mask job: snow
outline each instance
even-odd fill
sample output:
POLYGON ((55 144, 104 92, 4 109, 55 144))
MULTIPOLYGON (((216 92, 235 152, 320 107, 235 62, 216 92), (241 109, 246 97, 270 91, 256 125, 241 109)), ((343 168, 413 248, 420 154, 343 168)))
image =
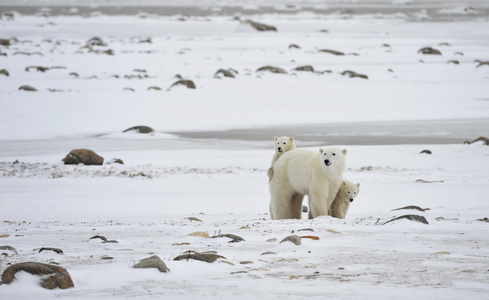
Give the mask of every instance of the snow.
MULTIPOLYGON (((76 287, 64 290, 45 290, 38 285, 40 278, 20 271, 13 283, 0 285, 0 299, 148 299, 166 297, 173 299, 250 299, 338 298, 343 299, 483 299, 489 292, 488 216, 489 172, 489 147, 480 142, 464 146, 463 141, 489 135, 489 66, 476 67, 475 60, 488 61, 489 38, 487 4, 482 1, 407 1, 334 1, 326 6, 318 1, 300 1, 292 6, 274 1, 276 12, 254 1, 181 2, 181 10, 190 14, 106 14, 111 6, 130 5, 122 1, 69 3, 64 14, 49 15, 14 13, 14 19, 0 18, 0 38, 16 38, 9 47, 0 46, 0 69, 6 69, 11 76, 0 75, 0 246, 9 245, 17 250, 0 250, 0 273, 13 263, 32 261, 58 264, 69 271, 76 287), (345 179, 361 183, 359 196, 353 201, 345 221, 326 216, 313 219, 271 221, 268 214, 269 194, 266 173, 273 155, 274 135, 293 135, 297 146, 315 149, 333 144, 348 150, 345 179), (76 148, 90 148, 106 159, 121 158, 125 165, 81 166, 63 165, 61 159, 76 148), (215 251, 224 257, 213 263, 172 260, 187 251, 215 251), (227 13, 230 7, 241 7, 235 15, 278 27, 278 32, 256 32, 227 13), (132 269, 138 260, 157 254, 171 271, 165 274, 153 269, 132 269), (202 238, 188 235, 199 230, 213 236, 230 233, 243 237, 245 241, 230 244, 228 238, 202 238), (94 51, 111 49, 115 55, 97 54, 82 46, 98 35, 108 46, 93 46, 94 51), (407 214, 423 215, 430 225, 404 220, 383 224, 392 218, 407 214), (147 135, 121 131, 137 125, 151 126, 156 132, 147 135), (302 237, 300 246, 280 240, 292 234, 319 237, 319 241, 302 237), (196 83, 197 88, 171 87, 179 75, 196 83), (266 64, 285 69, 289 74, 274 74, 255 71, 266 64), (238 70, 236 78, 215 77, 220 68, 238 70), (428 45, 441 51, 441 56, 421 55, 418 50, 428 45), (368 75, 368 80, 341 76, 345 69, 368 75), (318 73, 298 72, 293 68, 311 64, 318 73), (318 52, 321 48, 346 52, 345 57, 318 52), (430 210, 391 210, 413 204, 430 210), (57 247, 65 253, 39 252, 40 247, 57 247), (34 86, 38 92, 18 91, 21 85, 34 86), (94 235, 102 235, 119 243, 103 243, 94 235), (84 14, 87 5, 105 12, 84 14), (338 13, 344 7, 359 11, 353 14, 338 13), (52 67, 43 73, 27 66, 52 67), (298 44, 301 49, 289 49, 289 44, 298 44), (419 154, 424 149, 432 150, 432 154, 419 154), (156 85, 162 90, 147 90, 156 85)), ((146 5, 175 6, 175 2, 140 1, 141 12, 146 5)), ((60 2, 30 1, 24 5, 54 5, 47 12, 55 11, 60 2)))

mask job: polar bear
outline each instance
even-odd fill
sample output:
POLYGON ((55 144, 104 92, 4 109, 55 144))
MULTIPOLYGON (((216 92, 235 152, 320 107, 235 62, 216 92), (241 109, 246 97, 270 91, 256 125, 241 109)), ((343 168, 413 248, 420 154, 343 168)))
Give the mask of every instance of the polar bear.
POLYGON ((314 151, 303 148, 297 148, 282 154, 274 165, 274 175, 272 179, 269 183, 269 188, 271 197, 270 204, 270 214, 272 219, 301 219, 302 203, 304 195, 308 195, 309 201, 309 217, 314 218, 321 215, 327 215, 330 207, 343 181, 343 175, 346 163, 345 158, 347 150, 333 147, 314 151))
POLYGON ((272 159, 271 165, 268 170, 267 173, 269 178, 269 182, 272 179, 274 170, 273 171, 273 166, 274 164, 282 154, 286 152, 295 148, 294 138, 285 136, 279 137, 275 136, 274 138, 275 148, 275 153, 272 159))
POLYGON ((351 202, 358 196, 360 184, 358 183, 354 184, 354 183, 347 180, 343 180, 343 182, 340 187, 338 192, 328 212, 328 216, 329 215, 336 218, 345 219, 346 214, 349 208, 351 202))

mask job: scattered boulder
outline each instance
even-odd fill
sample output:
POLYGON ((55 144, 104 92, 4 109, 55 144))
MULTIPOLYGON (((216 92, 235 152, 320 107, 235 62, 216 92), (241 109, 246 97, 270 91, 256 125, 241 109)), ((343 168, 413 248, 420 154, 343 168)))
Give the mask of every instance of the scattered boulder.
POLYGON ((416 210, 424 212, 428 210, 430 210, 430 208, 424 208, 424 209, 418 206, 410 205, 411 206, 407 206, 391 210, 391 211, 404 210, 410 210, 408 209, 416 210))
POLYGON ((39 66, 29 66, 25 68, 25 71, 28 72, 32 69, 34 69, 39 72, 45 72, 49 70, 50 69, 49 67, 39 66))
POLYGON ((58 248, 46 247, 42 247, 39 251, 40 254, 43 251, 53 251, 58 254, 63 254, 63 251, 62 250, 58 248))
POLYGON ((37 91, 37 89, 31 86, 27 85, 23 85, 19 87, 18 90, 31 91, 37 91))
POLYGON ((142 259, 139 262, 133 266, 133 268, 155 268, 159 270, 161 272, 165 273, 170 271, 167 267, 165 263, 161 260, 159 256, 155 255, 152 256, 148 258, 142 259))
POLYGON ((175 87, 173 86, 181 85, 185 86, 190 89, 196 89, 196 87, 195 83, 191 80, 187 80, 181 79, 183 80, 179 80, 171 85, 170 88, 175 87))
POLYGON ((346 54, 344 53, 339 51, 328 49, 322 49, 318 51, 320 52, 332 54, 338 56, 343 56, 346 54))
POLYGON ((404 216, 397 217, 388 221, 384 223, 384 225, 388 223, 396 221, 402 219, 407 219, 411 221, 414 221, 419 222, 425 224, 429 224, 425 217, 417 215, 402 215, 404 216))
POLYGON ((281 68, 272 66, 264 66, 257 69, 257 72, 269 72, 277 74, 288 74, 286 73, 288 72, 281 68))
POLYGON ((88 149, 74 149, 63 159, 62 160, 66 165, 70 164, 74 164, 76 165, 80 164, 89 165, 102 165, 104 160, 104 158, 100 156, 93 151, 88 149))
POLYGON ((226 69, 220 69, 213 75, 215 76, 219 76, 217 75, 221 74, 225 77, 235 78, 238 73, 236 70, 232 69, 224 70, 226 69))
POLYGON ((423 150, 419 153, 422 154, 430 154, 431 156, 432 152, 433 151, 426 149, 423 150))
POLYGON ((227 237, 231 239, 229 242, 230 243, 236 243, 241 241, 245 241, 242 237, 232 234, 220 234, 218 235, 210 237, 212 238, 216 238, 227 237))
POLYGON ((350 78, 357 78, 368 79, 368 76, 363 74, 356 73, 355 71, 347 70, 346 70, 341 73, 342 76, 348 76, 350 78))
POLYGON ((419 49, 417 53, 425 54, 426 55, 442 55, 442 53, 438 50, 431 47, 425 47, 420 49, 419 49))
POLYGON ((3 46, 10 46, 11 44, 11 43, 10 39, 5 39, 1 38, 0 41, 0 45, 3 46))
POLYGON ((304 65, 306 66, 300 66, 293 69, 295 71, 314 72, 314 68, 313 67, 309 65, 304 65))
POLYGON ((103 42, 103 40, 99 37, 94 37, 90 39, 86 42, 86 45, 91 47, 92 46, 107 46, 107 44, 103 42))
POLYGON ((222 258, 227 259, 224 257, 216 254, 208 253, 193 253, 189 252, 185 254, 178 256, 174 258, 174 261, 188 260, 190 259, 202 261, 206 262, 211 263, 215 261, 219 258, 222 258))
POLYGON ((7 76, 7 77, 10 76, 9 72, 5 69, 1 69, 0 72, 0 74, 7 76))
POLYGON ((269 25, 252 21, 253 20, 246 20, 243 22, 250 24, 251 26, 252 27, 258 31, 273 31, 277 32, 277 28, 274 26, 269 25))
POLYGON ((280 243, 282 243, 288 241, 289 241, 295 244, 296 245, 300 245, 301 243, 301 238, 299 236, 295 235, 291 235, 287 237, 283 239, 282 239, 280 243))
POLYGON ((144 126, 136 126, 129 128, 123 131, 123 133, 128 132, 135 132, 145 134, 154 132, 154 129, 150 128, 152 127, 144 126))
POLYGON ((58 266, 34 262, 28 262, 24 263, 19 263, 12 265, 5 270, 2 276, 2 284, 10 284, 15 278, 15 274, 20 271, 24 271, 29 273, 33 275, 37 275, 42 276, 41 285, 43 288, 50 289, 60 288, 61 289, 66 289, 74 286, 73 282, 70 275, 67 270, 63 268, 58 266), (45 275, 51 275, 49 276, 43 276, 45 275))
POLYGON ((480 137, 476 139, 471 142, 469 141, 465 141, 464 144, 470 144, 475 143, 481 141, 483 142, 483 145, 485 145, 489 146, 489 138, 485 137, 480 137))
POLYGON ((301 47, 299 45, 295 44, 291 44, 287 47, 290 49, 301 49, 301 47))

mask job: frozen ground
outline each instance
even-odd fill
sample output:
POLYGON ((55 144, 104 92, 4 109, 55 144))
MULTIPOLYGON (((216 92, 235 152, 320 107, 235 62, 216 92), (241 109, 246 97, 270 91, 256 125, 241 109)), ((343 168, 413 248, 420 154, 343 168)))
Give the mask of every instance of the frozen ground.
POLYGON ((110 13, 86 0, 90 13, 68 7, 69 15, 55 9, 38 9, 47 2, 31 0, 12 14, 6 14, 8 3, 1 2, 0 39, 9 39, 11 46, 0 46, 0 69, 8 70, 9 76, 0 74, 0 247, 7 244, 17 250, 0 250, 0 273, 13 263, 32 261, 58 264, 66 268, 74 280, 75 288, 50 291, 38 287, 38 278, 22 272, 12 284, 0 286, 0 299, 119 299, 123 298, 220 299, 229 297, 267 299, 328 298, 351 299, 481 299, 489 294, 489 209, 489 148, 481 143, 462 145, 463 141, 489 135, 489 67, 473 61, 489 61, 489 31, 486 2, 419 1, 333 2, 325 7, 312 0, 277 8, 262 8, 256 2, 242 1, 230 13, 225 1, 218 7, 197 6, 191 0, 182 4, 191 14, 148 14, 148 6, 175 6, 173 2, 140 2, 144 12, 125 15, 110 13), (266 172, 273 155, 273 135, 294 135, 297 145, 315 149, 332 144, 348 148, 346 179, 361 183, 361 190, 345 220, 329 218, 271 221, 268 215, 269 196, 266 172), (107 159, 121 158, 125 165, 65 166, 60 160, 74 148, 90 148, 107 159), (154 254, 160 256, 170 269, 170 273, 130 268, 136 261, 154 254), (213 263, 172 260, 186 251, 215 251, 224 257, 213 263), (278 27, 276 32, 258 32, 234 18, 234 14, 278 27), (228 243, 229 239, 189 236, 196 231, 213 235, 232 233, 246 239, 241 243, 228 243), (430 225, 404 220, 382 225, 392 218, 407 214, 423 215, 430 225), (121 132, 135 125, 149 125, 157 131, 150 135, 121 132), (279 241, 291 234, 319 237, 318 241, 303 237, 301 246, 279 241), (196 90, 173 86, 178 74, 195 82, 196 90), (283 68, 288 74, 256 72, 265 64, 283 68), (428 45, 441 51, 443 55, 421 55, 417 50, 428 45), (220 68, 237 70, 236 79, 214 75, 220 68), (424 212, 412 210, 391 211, 409 204, 431 209, 424 212), (346 69, 367 75, 368 79, 341 76, 346 69), (106 45, 85 47, 89 38, 100 37, 106 45), (299 72, 292 69, 309 64, 318 72, 299 72), (57 247, 65 253, 39 252, 40 247, 57 247), (343 57, 321 52, 321 48, 346 52, 343 57), (89 239, 100 234, 119 243, 89 239), (38 92, 18 90, 21 85, 32 85, 38 92), (30 6, 39 14, 22 14, 30 6), (356 13, 338 11, 348 7, 356 13), (426 148, 433 154, 419 154, 426 148))

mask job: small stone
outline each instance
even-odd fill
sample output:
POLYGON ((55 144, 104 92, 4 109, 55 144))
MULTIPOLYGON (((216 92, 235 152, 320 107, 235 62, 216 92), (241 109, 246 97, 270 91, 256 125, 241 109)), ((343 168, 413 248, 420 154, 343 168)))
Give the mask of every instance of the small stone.
POLYGON ((187 87, 189 89, 196 89, 196 87, 195 83, 191 80, 184 80, 182 79, 172 84, 170 87, 171 88, 178 85, 182 85, 187 87))
POLYGON ((217 260, 218 258, 222 258, 226 259, 225 257, 215 254, 198 253, 192 254, 188 253, 190 254, 186 254, 178 256, 175 258, 173 259, 176 261, 194 259, 192 260, 197 260, 206 262, 211 263, 217 260))
POLYGON ((269 239, 268 239, 265 241, 273 243, 277 241, 277 238, 271 238, 269 239))
POLYGON ((198 218, 194 217, 188 217, 186 219, 190 220, 191 221, 203 222, 198 218))
POLYGON ((431 210, 428 208, 424 208, 424 209, 418 206, 410 205, 411 206, 407 206, 391 210, 391 211, 404 210, 409 210, 409 209, 421 211, 423 212, 427 210, 431 210))
POLYGON ((27 85, 24 85, 20 86, 18 90, 31 91, 37 91, 37 89, 31 86, 27 85))
POLYGON ((346 54, 344 53, 339 51, 327 49, 322 49, 318 51, 320 52, 332 54, 338 56, 343 56, 346 54))
POLYGON ((356 73, 355 71, 347 70, 346 70, 341 73, 342 76, 348 76, 350 78, 357 78, 368 79, 368 76, 363 74, 356 73))
POLYGON ((418 53, 432 55, 442 55, 442 53, 438 50, 431 47, 425 47, 418 50, 418 53))
POLYGON ((2 234, 1 236, 0 234, 0 238, 6 238, 10 237, 10 234, 2 234))
POLYGON ((422 154, 430 154, 431 156, 432 152, 433 151, 426 149, 424 150, 423 150, 419 153, 422 154))
POLYGON ((295 275, 291 275, 289 278, 289 280, 296 279, 300 279, 295 275))
POLYGON ((336 234, 341 234, 343 233, 334 230, 328 229, 327 228, 327 232, 328 232, 336 234))
POLYGON ((63 159, 61 160, 63 161, 65 165, 71 164, 80 165, 78 164, 89 165, 102 165, 104 160, 104 158, 100 156, 93 151, 88 149, 74 149, 63 159))
POLYGON ((251 261, 240 261, 240 264, 253 264, 253 262, 251 261))
POLYGON ((5 69, 1 69, 0 72, 0 74, 4 75, 8 77, 10 75, 8 71, 5 69))
POLYGON ((314 68, 313 67, 309 65, 307 65, 303 66, 297 67, 292 70, 297 71, 301 71, 310 72, 314 72, 314 68))
POLYGON ((425 217, 417 215, 404 215, 390 220, 384 223, 384 225, 388 223, 402 219, 407 219, 411 221, 414 221, 419 222, 425 224, 429 224, 425 217))
POLYGON ((257 72, 264 72, 264 71, 273 73, 278 74, 288 74, 286 73, 288 72, 281 68, 272 66, 264 66, 257 69, 257 72))
POLYGON ((149 133, 153 133, 154 131, 154 129, 148 126, 145 126, 141 125, 139 126, 134 126, 123 131, 123 133, 128 132, 135 132, 145 134, 149 133))
POLYGON ((267 251, 265 252, 264 252, 260 255, 276 255, 276 253, 271 251, 267 251))
POLYGON ((316 236, 302 236, 300 237, 301 239, 304 238, 315 240, 319 240, 320 238, 316 236))
POLYGON ((101 257, 101 259, 106 260, 111 260, 115 258, 110 256, 105 255, 101 257))
POLYGON ((146 89, 148 90, 158 90, 158 91, 162 90, 161 87, 155 86, 151 86, 146 89))
POLYGON ((433 255, 450 255, 451 253, 447 251, 441 251, 433 253, 433 255))
POLYGON ((52 251, 58 254, 63 254, 63 251, 61 249, 57 248, 48 247, 44 247, 40 249, 39 252, 40 254, 43 251, 52 251))
POLYGON ((308 211, 308 207, 304 205, 303 207, 302 205, 302 212, 307 213, 308 211))
POLYGON ((239 228, 241 229, 252 229, 248 226, 243 226, 241 227, 239 228))

